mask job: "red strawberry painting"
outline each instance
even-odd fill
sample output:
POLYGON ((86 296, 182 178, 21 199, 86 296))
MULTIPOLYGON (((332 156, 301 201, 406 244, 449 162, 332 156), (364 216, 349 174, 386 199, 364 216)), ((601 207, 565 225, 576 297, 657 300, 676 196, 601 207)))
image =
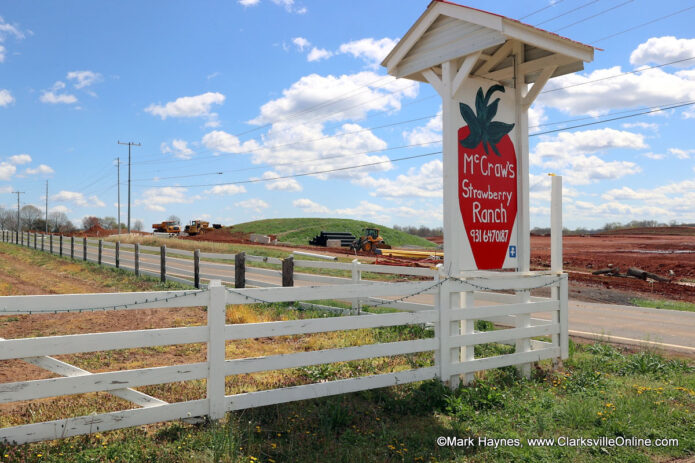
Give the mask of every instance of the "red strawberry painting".
POLYGON ((458 134, 459 206, 463 222, 477 268, 482 269, 501 269, 506 258, 517 211, 517 160, 514 146, 508 135, 515 125, 493 120, 497 113, 500 98, 489 103, 491 97, 496 91, 505 92, 504 87, 500 85, 492 85, 484 95, 482 88, 477 91, 475 102, 475 111, 468 105, 460 103, 460 112, 467 125, 460 128, 458 134))

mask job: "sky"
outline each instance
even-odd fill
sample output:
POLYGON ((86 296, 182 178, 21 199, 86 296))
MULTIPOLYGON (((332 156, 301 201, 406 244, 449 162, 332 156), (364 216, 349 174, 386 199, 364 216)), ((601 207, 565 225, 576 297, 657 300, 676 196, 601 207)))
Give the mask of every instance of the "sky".
MULTIPOLYGON (((116 157, 120 157, 121 221, 127 221, 128 183, 128 146, 117 143, 139 143, 131 148, 131 221, 142 220, 146 229, 174 214, 185 223, 195 218, 228 225, 264 218, 333 216, 369 220, 385 225, 442 226, 441 99, 429 85, 389 77, 380 62, 428 6, 428 0, 335 1, 317 0, 139 1, 29 1, 0 3, 0 206, 16 208, 16 191, 22 191, 21 202, 44 209, 47 180, 49 211, 65 212, 78 226, 84 216, 117 216, 118 187, 116 157)), ((564 226, 597 228, 608 222, 643 220, 695 223, 695 105, 669 107, 695 101, 695 3, 680 1, 616 0, 468 1, 466 5, 505 15, 602 49, 584 71, 552 79, 530 109, 531 227, 549 227, 550 172, 564 176, 564 226)))

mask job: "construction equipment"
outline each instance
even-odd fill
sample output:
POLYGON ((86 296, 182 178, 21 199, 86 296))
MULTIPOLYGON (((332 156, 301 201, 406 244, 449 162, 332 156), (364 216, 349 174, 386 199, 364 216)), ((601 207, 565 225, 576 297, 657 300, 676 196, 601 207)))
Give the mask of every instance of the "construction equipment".
POLYGON ((363 251, 375 254, 377 249, 391 249, 391 246, 386 244, 384 240, 380 235, 380 230, 376 228, 364 228, 362 231, 363 235, 360 237, 354 240, 350 247, 351 250, 358 251, 363 251))
POLYGON ((189 225, 185 225, 184 232, 190 236, 194 236, 211 230, 214 228, 210 227, 210 222, 199 220, 192 220, 189 225))
POLYGON ((179 223, 176 221, 164 221, 157 224, 152 225, 154 232, 161 233, 177 234, 181 232, 179 223))

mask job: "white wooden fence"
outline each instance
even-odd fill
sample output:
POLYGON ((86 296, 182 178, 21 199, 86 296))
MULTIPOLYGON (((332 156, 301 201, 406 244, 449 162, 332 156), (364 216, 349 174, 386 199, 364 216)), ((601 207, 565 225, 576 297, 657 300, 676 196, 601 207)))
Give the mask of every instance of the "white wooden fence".
POLYGON ((0 403, 30 400, 56 396, 104 391, 127 400, 141 408, 0 428, 0 441, 21 443, 47 440, 172 420, 206 416, 215 421, 230 411, 351 392, 437 378, 455 386, 462 374, 465 382, 476 371, 511 365, 526 365, 539 360, 567 356, 567 275, 544 273, 513 274, 489 272, 462 279, 437 275, 433 280, 392 283, 357 282, 350 284, 298 287, 228 289, 214 280, 206 290, 131 293, 0 297, 0 315, 51 313, 62 311, 113 310, 207 306, 207 326, 201 326, 0 340, 0 360, 20 359, 61 375, 56 378, 0 384, 0 403), (412 353, 434 352, 434 366, 292 387, 225 395, 226 376, 412 353), (225 358, 225 342, 252 338, 296 335, 358 329, 421 324, 434 324, 434 337, 361 346, 229 360, 225 358), (348 316, 241 324, 225 324, 226 306, 264 302, 313 301, 327 299, 355 299, 359 297, 371 303, 398 308, 400 312, 359 316, 348 316), (92 373, 54 359, 54 355, 207 342, 207 362, 99 373, 92 373), (207 379, 207 393, 204 399, 167 403, 132 388, 198 379, 207 379), (473 355, 474 345, 500 342, 513 343, 517 348, 512 354, 476 359, 473 355), (476 332, 473 322, 480 319, 496 321, 513 328, 476 332), (529 290, 542 287, 552 287, 552 298, 530 297, 529 290), (406 299, 419 294, 434 295, 435 305, 415 303, 406 299), (537 312, 551 313, 550 320, 532 319, 531 314, 537 312), (551 336, 551 343, 531 340, 537 336, 551 336), (495 305, 481 306, 472 304, 475 298, 495 305), (516 294, 502 294, 497 290, 513 290, 516 294))

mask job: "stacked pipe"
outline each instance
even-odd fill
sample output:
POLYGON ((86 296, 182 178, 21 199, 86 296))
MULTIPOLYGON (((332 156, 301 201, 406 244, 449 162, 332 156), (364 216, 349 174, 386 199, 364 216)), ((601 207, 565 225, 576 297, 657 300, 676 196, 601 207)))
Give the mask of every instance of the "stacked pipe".
POLYGON ((348 232, 331 232, 321 231, 321 233, 308 242, 310 245, 327 247, 327 240, 341 240, 341 246, 347 247, 351 245, 355 238, 353 234, 348 232))

